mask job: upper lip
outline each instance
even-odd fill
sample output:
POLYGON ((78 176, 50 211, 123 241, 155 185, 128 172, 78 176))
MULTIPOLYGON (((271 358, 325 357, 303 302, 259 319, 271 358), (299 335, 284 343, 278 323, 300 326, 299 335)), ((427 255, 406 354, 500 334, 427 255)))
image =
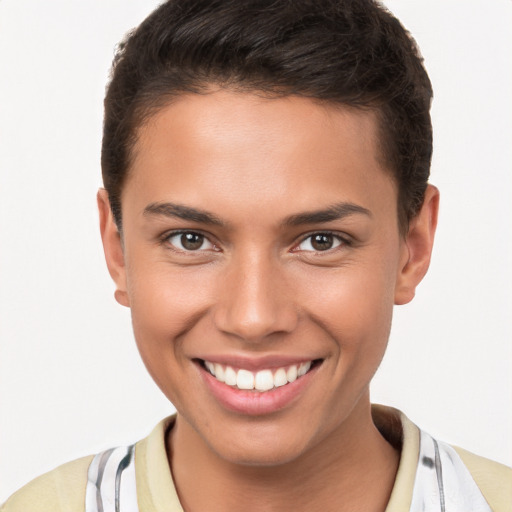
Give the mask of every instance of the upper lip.
POLYGON ((212 355, 214 354, 193 358, 232 367, 239 369, 245 369, 254 372, 265 369, 275 369, 303 363, 320 359, 319 357, 313 356, 269 355, 255 357, 236 355, 212 355))

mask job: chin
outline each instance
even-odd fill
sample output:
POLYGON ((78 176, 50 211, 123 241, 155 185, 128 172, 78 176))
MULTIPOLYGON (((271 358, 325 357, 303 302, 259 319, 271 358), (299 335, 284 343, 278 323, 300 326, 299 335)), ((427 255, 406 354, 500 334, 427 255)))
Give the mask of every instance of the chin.
POLYGON ((255 467, 268 467, 279 466, 293 461, 301 457, 307 450, 306 441, 291 434, 289 430, 272 428, 254 427, 223 436, 215 436, 214 442, 207 442, 212 450, 221 458, 233 464, 255 467))
POLYGON ((229 453, 220 454, 226 461, 237 465, 251 467, 274 467, 281 466, 296 460, 302 455, 301 449, 284 449, 280 446, 275 449, 270 449, 267 447, 255 446, 246 449, 230 450, 229 453))

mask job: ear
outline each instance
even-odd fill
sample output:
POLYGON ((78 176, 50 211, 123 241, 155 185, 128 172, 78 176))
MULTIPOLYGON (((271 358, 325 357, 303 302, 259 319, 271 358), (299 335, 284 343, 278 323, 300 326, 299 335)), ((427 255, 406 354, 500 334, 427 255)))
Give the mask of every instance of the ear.
POLYGON ((426 190, 423 204, 418 214, 411 220, 408 231, 404 241, 403 254, 399 270, 395 291, 395 305, 401 305, 410 302, 414 297, 416 288, 425 275, 429 267, 437 223, 439 203, 439 190, 432 185, 428 185, 426 190))
POLYGON ((105 257, 109 273, 116 285, 115 297, 118 303, 126 307, 130 306, 127 290, 126 271, 125 261, 121 236, 113 217, 107 191, 104 189, 100 189, 97 194, 97 201, 99 212, 101 236, 104 250, 105 257))

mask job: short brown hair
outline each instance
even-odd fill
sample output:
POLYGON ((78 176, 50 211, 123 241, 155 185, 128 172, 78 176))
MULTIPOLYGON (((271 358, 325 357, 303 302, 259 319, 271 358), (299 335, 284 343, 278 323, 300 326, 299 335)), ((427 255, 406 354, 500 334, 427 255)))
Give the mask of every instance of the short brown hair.
POLYGON ((398 184, 398 217, 402 232, 421 206, 429 175, 432 150, 432 131, 430 115, 432 88, 416 43, 395 17, 375 0, 168 0, 158 8, 120 44, 113 63, 111 79, 106 96, 102 156, 103 178, 117 225, 121 229, 121 192, 129 170, 138 129, 150 115, 177 95, 189 92, 204 93, 212 84, 273 95, 299 95, 362 109, 372 109, 378 113, 382 157, 398 184))

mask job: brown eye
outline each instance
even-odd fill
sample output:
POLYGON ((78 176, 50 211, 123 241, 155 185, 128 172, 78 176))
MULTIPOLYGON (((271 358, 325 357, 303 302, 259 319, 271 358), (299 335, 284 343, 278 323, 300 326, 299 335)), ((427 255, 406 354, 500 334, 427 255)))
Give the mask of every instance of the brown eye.
POLYGON ((214 245, 202 234, 194 232, 182 232, 173 234, 167 238, 167 242, 180 251, 189 251, 210 250, 214 249, 214 245))
POLYGON ((180 239, 181 244, 185 249, 190 250, 195 250, 200 249, 204 241, 204 236, 196 233, 185 233, 181 235, 181 241, 180 239))
POLYGON ((307 237, 298 245, 297 249, 301 251, 322 252, 330 250, 335 248, 341 245, 346 242, 340 237, 330 233, 316 233, 307 237))
POLYGON ((311 237, 311 244, 313 248, 317 251, 324 251, 332 248, 334 243, 334 239, 332 235, 328 234, 316 234, 311 237))

